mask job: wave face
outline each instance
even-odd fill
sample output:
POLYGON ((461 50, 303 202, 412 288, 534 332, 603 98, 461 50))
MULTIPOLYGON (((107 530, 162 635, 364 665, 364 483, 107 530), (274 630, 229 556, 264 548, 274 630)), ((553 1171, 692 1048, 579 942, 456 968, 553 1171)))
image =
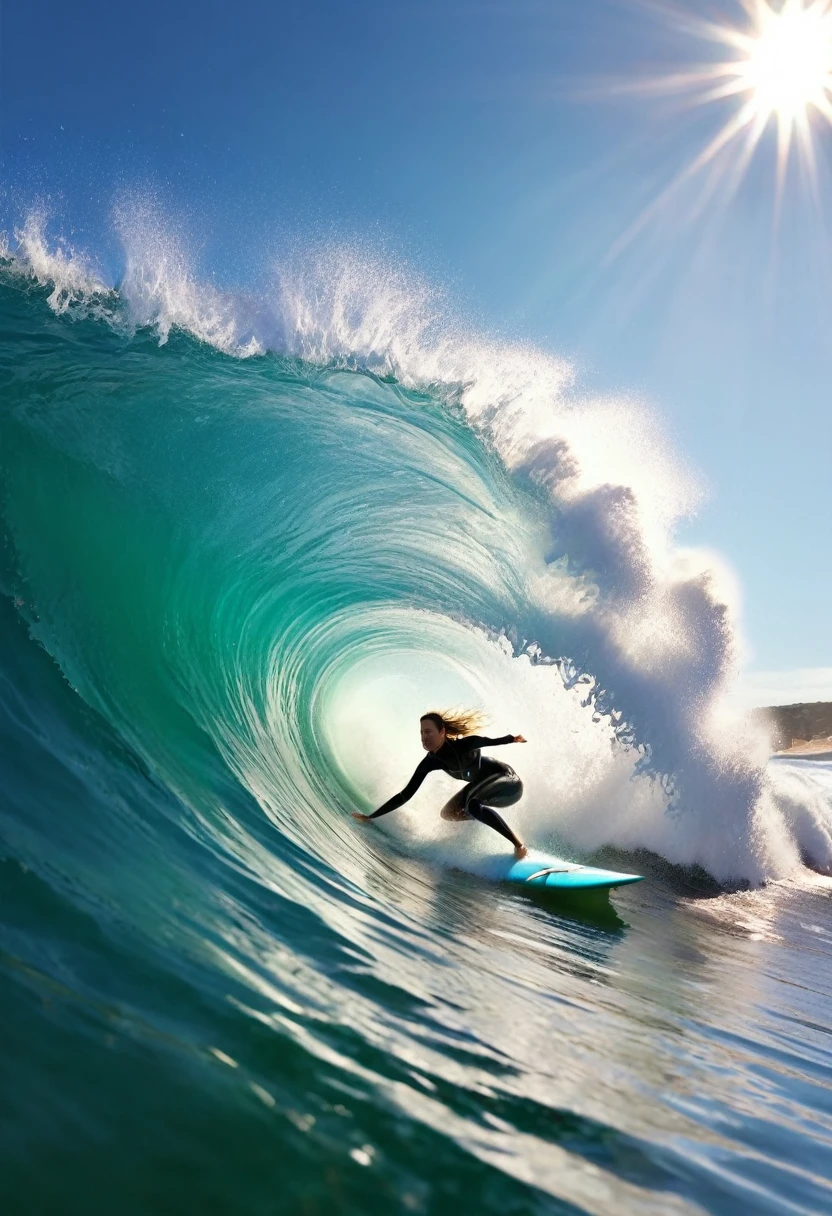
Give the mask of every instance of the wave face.
MULTIPOLYGON (((353 251, 320 249, 279 268, 256 297, 202 286, 182 249, 147 207, 119 211, 125 270, 117 290, 76 250, 47 240, 43 219, 34 215, 7 245, 0 279, 3 572, 4 887, 11 918, 35 942, 44 923, 76 943, 69 971, 36 954, 19 967, 38 993, 75 994, 78 1015, 125 1029, 119 1001, 130 1006, 134 1053, 193 1038, 195 1058, 213 1052, 215 1098, 245 1056, 251 1092, 264 1110, 282 1109, 290 1150, 320 1160, 345 1138, 358 1172, 398 1132, 380 1130, 373 1150, 339 1112, 363 1102, 375 1050, 389 1053, 383 1101, 414 1121, 413 1161, 398 1147, 392 1186, 419 1199, 416 1160, 465 1116, 461 1106, 405 1074, 424 961, 440 966, 441 950, 423 931, 434 898, 420 863, 481 871, 496 849, 487 833, 454 833, 431 813, 444 789, 439 780, 381 828, 360 832, 346 814, 398 790, 418 759, 417 716, 433 705, 486 705, 496 733, 520 731, 531 741, 517 758, 528 793, 512 818, 532 844, 584 856, 603 846, 650 851, 675 864, 702 867, 721 883, 756 883, 832 862, 829 790, 791 771, 766 769, 766 746, 724 707, 738 659, 729 576, 708 556, 673 547, 674 524, 696 504, 695 486, 664 445, 652 419, 632 404, 579 399, 568 367, 543 353, 471 334, 418 277, 353 251), (339 1073, 323 1106, 306 1107, 291 1071, 302 1054, 339 1073), (366 1036, 364 1062, 354 1060, 347 1031, 318 1032, 335 1009, 366 1036), (247 1014, 217 1047, 220 1000, 247 1014), (268 1085, 261 1078, 278 1028, 286 1057, 268 1085), (399 1024, 378 1015, 380 991, 397 992, 399 1024), (142 991, 155 990, 152 1017, 142 991)), ((485 1125, 478 1149, 500 1207, 535 1180, 503 1167, 485 1125)), ((83 1067, 107 1070, 104 1030, 83 1067)), ((187 1050, 176 1065, 183 1095, 190 1067, 187 1050)), ((117 1078, 139 1065, 129 1052, 115 1064, 117 1078)), ((233 1140, 241 1161, 264 1149, 233 1140)), ((348 1183, 360 1211, 364 1182, 348 1183)), ((189 1110, 189 1135, 199 1137, 199 1117, 189 1110)))

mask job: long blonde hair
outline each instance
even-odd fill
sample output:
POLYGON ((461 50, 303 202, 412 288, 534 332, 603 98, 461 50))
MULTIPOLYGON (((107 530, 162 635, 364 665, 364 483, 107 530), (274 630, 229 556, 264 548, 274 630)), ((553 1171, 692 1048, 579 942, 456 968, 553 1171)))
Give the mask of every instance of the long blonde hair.
POLYGON ((482 711, 457 708, 443 711, 429 711, 421 716, 420 721, 432 720, 439 730, 443 728, 449 737, 458 738, 477 733, 488 722, 488 718, 482 711))

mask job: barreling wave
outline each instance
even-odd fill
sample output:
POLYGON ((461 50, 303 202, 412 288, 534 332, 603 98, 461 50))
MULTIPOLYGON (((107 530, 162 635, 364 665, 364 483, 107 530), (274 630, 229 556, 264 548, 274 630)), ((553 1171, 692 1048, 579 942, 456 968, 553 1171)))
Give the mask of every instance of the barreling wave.
MULTIPOLYGON (((817 790, 807 802, 787 796, 766 769, 767 742, 725 703, 741 659, 731 575, 713 555, 677 547, 673 529, 698 503, 696 482, 669 450, 651 414, 632 400, 583 399, 567 364, 534 348, 480 336, 455 319, 443 296, 406 268, 345 247, 309 249, 280 265, 259 293, 223 292, 200 281, 186 250, 149 204, 133 202, 116 209, 125 269, 113 287, 90 257, 48 237, 45 216, 33 213, 3 249, 3 516, 12 561, 7 586, 30 627, 72 684, 212 834, 262 869, 240 823, 224 811, 214 756, 257 800, 293 847, 361 881, 361 864, 343 810, 398 789, 414 759, 417 716, 438 701, 488 706, 498 729, 525 733, 523 830, 533 841, 588 851, 605 844, 653 850, 675 863, 702 866, 721 882, 758 882, 787 874, 804 860, 824 868, 832 863, 829 803, 817 790)), ((431 849, 432 822, 404 814, 388 830, 431 849)))

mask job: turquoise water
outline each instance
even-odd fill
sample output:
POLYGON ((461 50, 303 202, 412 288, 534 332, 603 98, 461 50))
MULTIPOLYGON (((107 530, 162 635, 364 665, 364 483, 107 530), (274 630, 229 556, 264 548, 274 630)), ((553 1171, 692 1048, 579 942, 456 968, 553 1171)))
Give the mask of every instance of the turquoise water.
POLYGON ((727 680, 734 646, 729 606, 711 575, 660 558, 678 510, 665 487, 679 481, 660 444, 606 450, 604 415, 571 400, 528 428, 531 390, 567 380, 551 360, 403 321, 388 280, 344 301, 330 282, 325 325, 291 291, 269 312, 203 292, 181 272, 160 286, 134 254, 118 293, 32 241, 0 278, 3 571, 0 605, 0 1016, 2 1020, 0 1196, 13 1213, 445 1213, 471 1206, 490 1213, 825 1211, 832 1201, 832 936, 828 918, 832 765, 765 761, 765 745, 735 723, 730 746, 702 725, 727 680), (399 788, 419 757, 417 713, 453 701, 486 705, 498 734, 513 728, 530 739, 511 753, 528 792, 511 816, 534 847, 648 876, 599 908, 547 901, 485 880, 500 843, 480 826, 440 824, 441 779, 385 824, 361 828, 348 817, 399 788))

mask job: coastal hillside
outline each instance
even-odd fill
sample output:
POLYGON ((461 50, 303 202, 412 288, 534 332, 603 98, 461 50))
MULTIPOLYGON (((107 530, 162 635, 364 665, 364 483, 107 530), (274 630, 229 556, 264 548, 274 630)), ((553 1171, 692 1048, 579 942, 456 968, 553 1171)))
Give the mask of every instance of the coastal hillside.
POLYGON ((832 737, 832 702, 816 702, 769 707, 753 711, 755 717, 765 722, 770 728, 772 737, 772 745, 775 750, 785 750, 803 743, 832 737))

